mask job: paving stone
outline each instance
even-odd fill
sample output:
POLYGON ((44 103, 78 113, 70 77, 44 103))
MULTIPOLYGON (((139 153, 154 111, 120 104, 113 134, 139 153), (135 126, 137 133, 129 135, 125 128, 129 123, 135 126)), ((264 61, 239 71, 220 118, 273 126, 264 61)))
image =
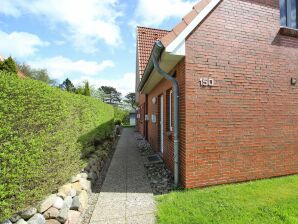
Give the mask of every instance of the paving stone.
POLYGON ((111 224, 122 223, 150 224, 154 223, 156 207, 152 191, 146 175, 146 171, 144 167, 144 163, 140 153, 137 147, 137 142, 134 136, 134 129, 124 129, 119 141, 104 182, 95 209, 91 218, 90 224, 111 223, 111 224))

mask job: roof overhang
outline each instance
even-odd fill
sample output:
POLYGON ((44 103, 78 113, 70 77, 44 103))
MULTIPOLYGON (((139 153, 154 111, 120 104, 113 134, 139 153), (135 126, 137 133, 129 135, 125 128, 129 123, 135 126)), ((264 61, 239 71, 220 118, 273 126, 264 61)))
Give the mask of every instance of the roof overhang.
POLYGON ((165 46, 163 44, 160 40, 158 45, 156 42, 153 48, 147 65, 145 69, 144 74, 140 83, 138 87, 138 91, 146 94, 153 90, 156 86, 163 78, 154 68, 152 59, 154 54, 158 55, 161 59, 160 62, 160 66, 164 71, 168 73, 172 71, 177 64, 181 61, 181 59, 185 57, 185 42, 187 38, 196 27, 200 25, 203 21, 222 0, 211 0, 206 7, 200 11, 200 12, 184 30, 171 42, 165 46))

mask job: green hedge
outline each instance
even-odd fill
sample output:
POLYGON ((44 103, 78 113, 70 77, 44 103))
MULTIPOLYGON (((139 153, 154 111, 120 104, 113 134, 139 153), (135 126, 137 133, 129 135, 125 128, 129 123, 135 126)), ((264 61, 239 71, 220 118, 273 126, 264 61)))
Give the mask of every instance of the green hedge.
POLYGON ((117 107, 114 107, 115 118, 113 119, 115 119, 115 123, 121 122, 121 124, 126 125, 130 124, 129 123, 129 111, 121 109, 117 107))
POLYGON ((113 130, 114 108, 94 98, 69 93, 35 80, 27 79, 22 80, 13 74, 0 72, 0 219, 7 218, 15 212, 35 203, 46 195, 52 192, 68 180, 73 174, 78 172, 85 165, 83 159, 92 149, 94 141, 102 141, 111 135, 113 130))

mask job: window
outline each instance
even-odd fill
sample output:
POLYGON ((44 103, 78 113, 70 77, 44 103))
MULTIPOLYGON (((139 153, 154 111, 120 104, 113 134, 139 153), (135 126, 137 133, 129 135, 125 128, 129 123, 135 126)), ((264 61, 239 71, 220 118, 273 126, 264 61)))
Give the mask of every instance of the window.
POLYGON ((172 122, 172 98, 173 94, 172 90, 170 90, 169 97, 169 130, 172 131, 173 131, 172 122))
POLYGON ((281 26, 297 29, 298 27, 298 22, 297 9, 298 5, 297 0, 280 0, 280 12, 281 22, 281 26))

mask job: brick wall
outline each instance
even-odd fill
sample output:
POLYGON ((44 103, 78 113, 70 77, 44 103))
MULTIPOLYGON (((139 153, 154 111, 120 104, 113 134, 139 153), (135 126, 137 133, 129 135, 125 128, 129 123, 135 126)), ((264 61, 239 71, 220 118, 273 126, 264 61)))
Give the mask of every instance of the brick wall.
POLYGON ((291 76, 298 78, 298 38, 279 35, 280 14, 278 6, 278 0, 273 1, 223 0, 208 18, 189 37, 186 42, 185 106, 182 107, 186 114, 182 121, 185 134, 182 138, 183 153, 182 157, 183 163, 184 186, 189 188, 250 180, 298 173, 298 85, 293 87, 290 83, 291 76), (199 79, 204 77, 212 77, 215 81, 215 87, 199 87, 199 79))
MULTIPOLYGON (((172 83, 166 80, 162 80, 148 95, 148 112, 150 116, 150 120, 148 123, 148 127, 149 131, 148 136, 148 140, 151 145, 156 152, 160 151, 160 134, 159 124, 160 120, 159 109, 160 103, 159 101, 155 104, 152 103, 152 98, 155 97, 159 100, 161 95, 163 95, 164 107, 163 106, 164 116, 164 149, 163 158, 168 168, 173 171, 173 131, 169 131, 169 92, 172 88, 172 83), (156 115, 156 123, 151 122, 151 116, 152 114, 156 115)), ((181 171, 181 175, 184 181, 185 171, 185 166, 184 162, 185 152, 185 62, 183 59, 173 70, 171 73, 172 74, 176 71, 176 78, 179 84, 181 93, 180 94, 180 145, 181 171)), ((174 119, 173 106, 174 104, 172 104, 172 123, 174 119)))
POLYGON ((146 106, 145 104, 146 98, 144 94, 139 94, 139 103, 138 101, 139 106, 138 106, 139 108, 138 113, 140 116, 137 120, 136 125, 139 132, 144 136, 145 136, 145 110, 146 106))

